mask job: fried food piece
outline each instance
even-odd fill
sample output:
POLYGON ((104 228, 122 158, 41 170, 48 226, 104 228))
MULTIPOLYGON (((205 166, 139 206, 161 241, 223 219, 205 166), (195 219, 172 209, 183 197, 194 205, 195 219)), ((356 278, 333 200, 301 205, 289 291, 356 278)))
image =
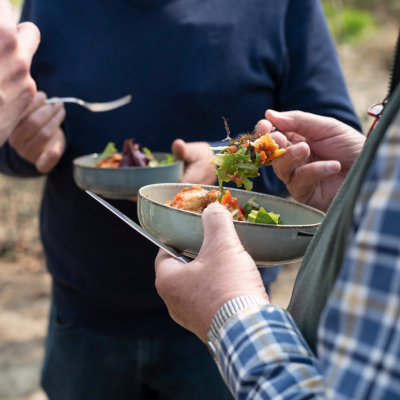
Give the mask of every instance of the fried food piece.
POLYGON ((286 149, 279 149, 279 147, 269 134, 266 134, 254 141, 253 146, 255 151, 260 154, 261 158, 260 163, 269 166, 273 161, 273 160, 277 158, 286 153, 286 149))
MULTIPOLYGON (((202 188, 198 185, 193 185, 190 187, 185 187, 181 192, 177 193, 172 201, 167 201, 165 204, 174 208, 180 209, 182 210, 195 212, 201 214, 208 205, 213 203, 218 202, 219 191, 215 190, 208 191, 202 188)), ((236 198, 232 197, 228 190, 220 202, 232 213, 234 220, 244 221, 245 219, 243 211, 236 198)))
POLYGON ((118 153, 115 153, 103 160, 98 162, 96 165, 96 167, 103 168, 118 168, 122 160, 122 155, 118 153))

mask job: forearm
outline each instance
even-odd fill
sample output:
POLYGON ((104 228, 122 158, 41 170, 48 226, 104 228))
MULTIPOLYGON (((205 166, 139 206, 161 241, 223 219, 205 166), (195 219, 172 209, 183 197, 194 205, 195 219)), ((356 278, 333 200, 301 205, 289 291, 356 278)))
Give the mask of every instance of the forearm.
POLYGON ((248 308, 229 321, 221 330, 217 344, 218 363, 221 373, 236 399, 275 399, 278 395, 280 399, 312 399, 325 399, 323 379, 318 361, 309 349, 290 316, 283 310, 273 305, 265 306, 248 308))

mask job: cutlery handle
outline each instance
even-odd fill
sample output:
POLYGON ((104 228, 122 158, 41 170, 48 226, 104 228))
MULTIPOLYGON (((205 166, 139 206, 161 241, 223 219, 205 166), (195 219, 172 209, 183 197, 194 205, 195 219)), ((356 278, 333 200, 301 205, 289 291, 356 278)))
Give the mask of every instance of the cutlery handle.
POLYGON ((66 97, 64 98, 53 98, 45 100, 45 104, 66 103, 75 103, 83 105, 83 101, 75 98, 66 97))
POLYGON ((298 236, 303 237, 314 237, 315 233, 314 233, 299 231, 298 234, 298 236))

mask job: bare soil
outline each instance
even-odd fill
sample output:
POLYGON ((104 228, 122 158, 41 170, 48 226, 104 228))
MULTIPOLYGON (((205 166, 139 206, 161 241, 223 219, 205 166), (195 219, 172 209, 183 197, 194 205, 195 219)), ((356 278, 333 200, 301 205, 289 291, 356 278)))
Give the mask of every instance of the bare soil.
MULTIPOLYGON (((44 179, 21 180, 0 176, 0 400, 45 400, 46 397, 39 387, 39 380, 50 301, 50 278, 45 269, 44 260, 38 229, 38 213, 44 179)), ((397 25, 386 26, 367 43, 357 48, 345 46, 339 46, 338 51, 350 94, 365 131, 371 122, 370 118, 366 116, 366 110, 371 103, 380 102, 386 96, 386 92, 391 56, 397 35, 397 25)), ((278 279, 272 286, 272 300, 286 309, 288 304, 299 264, 292 264, 284 267, 278 279)))

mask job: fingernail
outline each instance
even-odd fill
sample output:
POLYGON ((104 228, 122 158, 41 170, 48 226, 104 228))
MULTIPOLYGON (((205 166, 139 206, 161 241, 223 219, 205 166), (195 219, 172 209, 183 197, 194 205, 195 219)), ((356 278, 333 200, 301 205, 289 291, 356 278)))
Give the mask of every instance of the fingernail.
POLYGON ((301 145, 299 144, 300 145, 296 145, 292 146, 292 147, 291 151, 293 156, 295 157, 299 157, 301 154, 301 145))
POLYGON ((337 172, 340 168, 337 162, 329 162, 327 165, 327 169, 332 172, 337 172))

